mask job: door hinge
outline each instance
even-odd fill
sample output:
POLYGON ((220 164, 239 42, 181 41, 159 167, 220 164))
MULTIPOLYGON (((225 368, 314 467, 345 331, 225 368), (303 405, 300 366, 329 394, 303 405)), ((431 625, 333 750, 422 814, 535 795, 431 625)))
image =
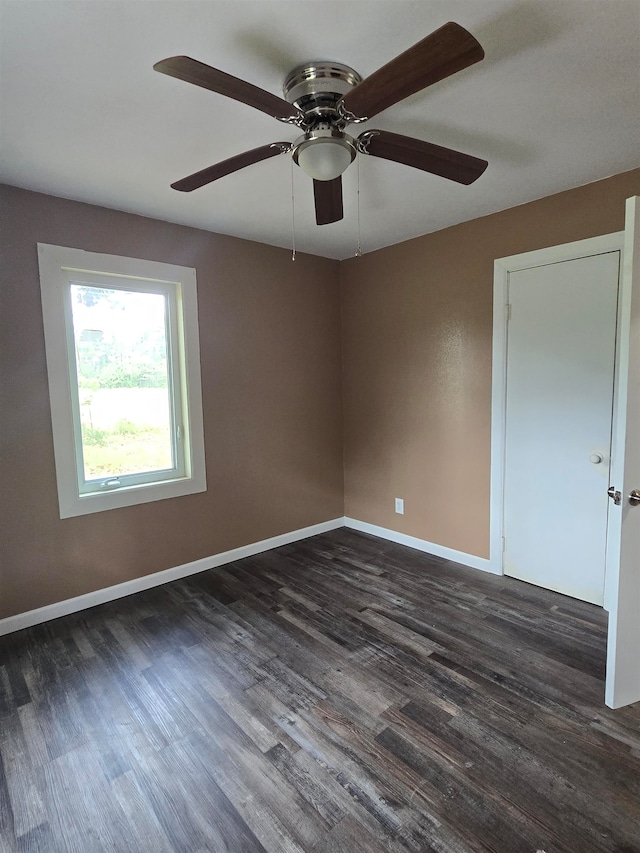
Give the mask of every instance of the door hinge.
POLYGON ((511 318, 511 311, 512 307, 511 304, 507 304, 506 307, 506 319, 508 322, 511 318))
POLYGON ((506 538, 504 535, 502 538, 502 552, 504 553, 506 549, 506 538))
POLYGON ((618 490, 615 489, 615 486, 610 486, 607 490, 607 494, 613 501, 616 506, 620 505, 622 501, 622 493, 618 490))

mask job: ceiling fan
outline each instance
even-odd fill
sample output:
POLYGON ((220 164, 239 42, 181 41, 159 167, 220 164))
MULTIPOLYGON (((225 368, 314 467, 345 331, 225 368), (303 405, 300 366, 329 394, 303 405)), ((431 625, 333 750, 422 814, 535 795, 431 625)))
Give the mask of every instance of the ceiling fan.
POLYGON ((364 79, 349 66, 329 61, 308 62, 293 69, 284 82, 283 99, 249 83, 186 56, 169 57, 154 64, 155 70, 247 104, 301 130, 303 134, 293 142, 276 142, 258 147, 206 168, 171 184, 175 190, 189 192, 247 166, 283 153, 291 153, 295 163, 313 178, 316 221, 319 226, 343 219, 341 175, 360 153, 404 164, 467 185, 479 178, 488 165, 487 161, 454 150, 383 130, 366 130, 355 138, 344 131, 347 126, 367 121, 388 107, 429 86, 483 59, 484 51, 476 39, 460 25, 449 22, 364 79))

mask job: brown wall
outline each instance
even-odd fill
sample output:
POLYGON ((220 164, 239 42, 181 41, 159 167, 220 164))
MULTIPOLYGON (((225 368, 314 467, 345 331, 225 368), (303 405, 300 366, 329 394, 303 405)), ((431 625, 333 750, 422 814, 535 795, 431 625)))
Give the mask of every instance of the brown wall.
POLYGON ((337 262, 298 254, 294 265, 285 250, 8 187, 0 187, 2 210, 1 322, 2 418, 0 618, 343 515, 342 436, 340 370, 340 312, 337 262), (208 492, 62 520, 58 511, 36 249, 37 241, 194 267, 197 271, 208 492))
POLYGON ((493 259, 624 229, 625 198, 640 193, 640 169, 444 230, 341 263, 343 324, 345 515, 482 557, 489 557, 490 432, 493 259), (394 514, 394 497, 405 498, 405 516, 394 514))

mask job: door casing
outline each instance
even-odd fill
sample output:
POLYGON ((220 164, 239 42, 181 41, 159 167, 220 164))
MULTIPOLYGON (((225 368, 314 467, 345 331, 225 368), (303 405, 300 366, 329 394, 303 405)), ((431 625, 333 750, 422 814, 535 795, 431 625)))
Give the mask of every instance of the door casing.
MULTIPOLYGON (((516 271, 614 251, 622 251, 624 243, 624 231, 520 254, 495 260, 494 273, 492 404, 490 533, 490 567, 495 574, 503 574, 503 522, 506 422, 507 328, 507 298, 509 274, 516 271)), ((612 591, 605 572, 604 608, 609 609, 612 591)), ((619 361, 616 356, 614 375, 614 389, 617 384, 619 361)), ((616 339, 616 354, 620 349, 620 340, 616 339)), ((620 335, 621 323, 617 322, 617 336, 620 335)))

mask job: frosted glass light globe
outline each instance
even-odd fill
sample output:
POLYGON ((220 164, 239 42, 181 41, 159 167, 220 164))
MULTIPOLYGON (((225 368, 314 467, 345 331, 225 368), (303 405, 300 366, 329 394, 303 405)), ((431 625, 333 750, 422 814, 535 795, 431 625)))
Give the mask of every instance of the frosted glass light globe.
POLYGON ((341 175, 345 171, 352 161, 352 155, 349 149, 330 139, 321 139, 302 147, 298 154, 298 165, 310 176, 316 180, 323 181, 333 180, 341 175))

